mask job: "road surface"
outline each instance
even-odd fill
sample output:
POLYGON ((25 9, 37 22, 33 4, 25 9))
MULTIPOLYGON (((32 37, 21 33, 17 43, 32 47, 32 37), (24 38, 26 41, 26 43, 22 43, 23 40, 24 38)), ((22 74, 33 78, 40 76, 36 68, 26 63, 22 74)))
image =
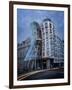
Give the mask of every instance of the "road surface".
POLYGON ((31 74, 20 76, 22 77, 18 79, 21 80, 34 80, 47 79, 53 79, 64 78, 64 72, 60 70, 45 70, 36 72, 34 70, 34 74, 33 71, 31 74))

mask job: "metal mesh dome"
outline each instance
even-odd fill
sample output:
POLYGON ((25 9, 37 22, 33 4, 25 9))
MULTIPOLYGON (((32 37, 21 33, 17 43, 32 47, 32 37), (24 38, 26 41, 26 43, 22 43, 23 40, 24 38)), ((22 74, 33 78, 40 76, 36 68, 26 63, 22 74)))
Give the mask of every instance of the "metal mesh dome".
POLYGON ((42 21, 51 21, 51 19, 47 18, 42 21))

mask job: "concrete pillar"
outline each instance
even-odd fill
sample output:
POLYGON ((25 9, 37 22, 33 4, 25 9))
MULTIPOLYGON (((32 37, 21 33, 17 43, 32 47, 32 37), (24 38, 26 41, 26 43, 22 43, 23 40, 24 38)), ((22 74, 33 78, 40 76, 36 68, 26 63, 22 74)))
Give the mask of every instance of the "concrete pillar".
POLYGON ((50 70, 50 59, 49 59, 45 62, 47 62, 47 66, 46 64, 48 70, 49 68, 50 70))

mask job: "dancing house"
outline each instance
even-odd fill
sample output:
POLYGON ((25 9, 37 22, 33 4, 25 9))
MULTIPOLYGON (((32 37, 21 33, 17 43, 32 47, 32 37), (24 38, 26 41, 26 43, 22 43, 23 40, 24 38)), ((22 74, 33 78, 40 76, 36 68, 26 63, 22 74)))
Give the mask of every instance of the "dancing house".
POLYGON ((43 20, 41 24, 40 24, 35 21, 30 24, 31 28, 30 29, 32 33, 31 37, 30 37, 24 41, 22 43, 18 44, 17 49, 18 67, 18 74, 24 72, 22 73, 35 70, 45 69, 48 69, 56 67, 63 67, 64 63, 64 40, 61 40, 60 37, 59 37, 55 34, 56 30, 55 29, 55 25, 51 19, 47 18, 43 20))

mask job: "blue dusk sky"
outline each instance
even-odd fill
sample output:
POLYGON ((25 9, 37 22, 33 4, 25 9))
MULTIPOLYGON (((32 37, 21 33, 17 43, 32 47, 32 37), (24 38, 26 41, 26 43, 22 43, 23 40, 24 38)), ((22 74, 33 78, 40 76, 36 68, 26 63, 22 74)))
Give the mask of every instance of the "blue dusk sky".
POLYGON ((64 39, 64 12, 62 11, 56 11, 52 10, 54 11, 50 10, 39 10, 25 9, 17 9, 17 42, 20 43, 26 39, 31 36, 31 32, 30 25, 33 21, 37 21, 40 25, 45 18, 50 18, 54 23, 55 27, 55 31, 58 36, 62 39, 64 39))

